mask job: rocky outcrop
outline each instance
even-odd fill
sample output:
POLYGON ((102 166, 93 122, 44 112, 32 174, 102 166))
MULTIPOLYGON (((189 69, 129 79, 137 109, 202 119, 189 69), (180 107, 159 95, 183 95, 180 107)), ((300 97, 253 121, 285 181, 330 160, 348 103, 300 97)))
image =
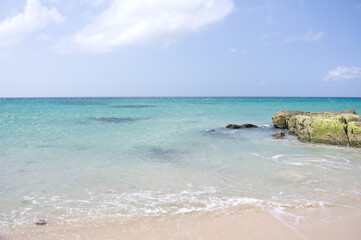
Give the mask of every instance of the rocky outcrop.
POLYGON ((347 121, 347 132, 349 140, 349 145, 353 147, 361 147, 361 118, 359 115, 358 118, 349 118, 347 121))
POLYGON ((246 123, 246 124, 239 125, 235 124, 229 124, 225 127, 231 129, 236 129, 251 128, 258 128, 258 126, 256 125, 246 123))
POLYGON ((272 135, 273 137, 277 139, 281 139, 285 137, 285 133, 280 131, 281 132, 278 132, 272 135))
POLYGON ((290 134, 296 135, 298 139, 305 142, 320 143, 338 145, 356 147, 361 147, 361 116, 358 116, 354 110, 350 109, 345 111, 313 112, 289 111, 281 111, 276 113, 272 118, 275 128, 288 129, 290 134))

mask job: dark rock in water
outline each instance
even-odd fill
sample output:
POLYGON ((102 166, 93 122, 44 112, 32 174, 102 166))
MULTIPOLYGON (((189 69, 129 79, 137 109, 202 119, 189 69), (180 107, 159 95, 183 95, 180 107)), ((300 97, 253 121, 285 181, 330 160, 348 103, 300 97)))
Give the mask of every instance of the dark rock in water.
POLYGON ((45 219, 40 219, 36 221, 35 224, 38 225, 46 225, 47 223, 45 219))
POLYGON ((281 139, 285 137, 285 133, 280 131, 281 132, 276 132, 278 133, 271 135, 277 139, 281 139))
POLYGON ((228 124, 226 127, 226 128, 231 129, 237 129, 252 128, 258 128, 258 126, 256 125, 246 123, 246 124, 239 125, 235 124, 228 124))
POLYGON ((62 102, 58 104, 63 105, 69 105, 80 106, 85 105, 83 106, 90 105, 106 105, 105 103, 93 102, 62 102))
POLYGON ((110 123, 115 123, 126 122, 130 122, 139 120, 141 119, 126 117, 122 118, 114 117, 92 117, 91 119, 98 121, 110 123))
POLYGON ((155 106, 153 105, 120 105, 116 106, 111 106, 114 108, 147 108, 155 106))
POLYGON ((159 156, 163 155, 167 155, 176 153, 176 151, 172 149, 167 149, 159 147, 153 147, 149 148, 148 152, 152 155, 159 156))
POLYGON ((310 112, 290 111, 281 111, 276 113, 272 118, 272 120, 276 128, 288 129, 290 134, 297 136, 299 140, 306 142, 338 145, 356 147, 361 147, 361 116, 356 115, 354 110, 349 109, 345 111, 310 112))
POLYGON ((173 149, 164 148, 160 147, 152 147, 147 150, 147 156, 153 159, 161 160, 172 161, 176 160, 179 155, 182 154, 180 151, 173 149))

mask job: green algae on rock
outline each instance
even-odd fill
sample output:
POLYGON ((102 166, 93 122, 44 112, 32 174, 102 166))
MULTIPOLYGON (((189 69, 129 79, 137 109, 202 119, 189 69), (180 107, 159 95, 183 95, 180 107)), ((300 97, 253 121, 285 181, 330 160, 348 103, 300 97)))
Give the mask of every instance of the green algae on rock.
POLYGON ((279 132, 278 132, 272 135, 273 137, 277 139, 281 139, 285 137, 285 133, 281 131, 279 132))
POLYGON ((278 111, 272 118, 275 128, 288 129, 290 134, 297 136, 299 140, 305 142, 329 144, 356 147, 361 147, 361 116, 358 116, 354 110, 350 109, 343 111, 313 112, 291 111, 278 111))
POLYGON ((358 118, 349 118, 348 120, 347 129, 349 140, 349 142, 350 146, 355 147, 361 147, 361 118, 359 115, 358 118))

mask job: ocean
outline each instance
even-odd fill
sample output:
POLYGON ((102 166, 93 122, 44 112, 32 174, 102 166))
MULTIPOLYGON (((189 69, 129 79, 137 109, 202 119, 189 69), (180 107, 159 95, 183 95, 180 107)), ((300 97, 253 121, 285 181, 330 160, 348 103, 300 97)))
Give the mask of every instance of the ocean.
POLYGON ((31 226, 38 219, 44 219, 53 224, 77 223, 89 219, 99 220, 138 216, 162 216, 233 208, 246 209, 279 210, 283 212, 293 209, 338 207, 361 208, 361 149, 298 142, 297 137, 286 135, 286 139, 276 140, 271 135, 280 130, 273 128, 271 117, 279 110, 321 111, 354 109, 361 114, 361 98, 221 98, 215 97, 191 98, 56 98, 0 99, 0 233, 19 226, 31 226), (232 130, 224 127, 231 123, 239 124, 248 123, 256 124, 260 128, 232 130))

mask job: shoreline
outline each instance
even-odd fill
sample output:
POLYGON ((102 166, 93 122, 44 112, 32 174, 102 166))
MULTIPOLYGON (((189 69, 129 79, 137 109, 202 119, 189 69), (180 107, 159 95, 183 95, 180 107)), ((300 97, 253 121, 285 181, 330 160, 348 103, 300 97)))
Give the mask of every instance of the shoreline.
POLYGON ((249 239, 305 240, 340 239, 357 240, 361 235, 361 209, 344 207, 326 207, 322 208, 312 208, 296 209, 287 212, 277 209, 266 211, 255 209, 240 210, 235 208, 212 211, 196 212, 181 214, 152 217, 142 216, 119 219, 108 219, 92 221, 87 221, 81 224, 77 223, 73 224, 59 225, 31 226, 14 229, 7 234, 0 235, 0 240, 11 240, 20 239, 25 240, 36 239, 40 240, 44 239, 85 239, 89 240, 104 239, 135 239, 139 240, 146 239, 249 239))

